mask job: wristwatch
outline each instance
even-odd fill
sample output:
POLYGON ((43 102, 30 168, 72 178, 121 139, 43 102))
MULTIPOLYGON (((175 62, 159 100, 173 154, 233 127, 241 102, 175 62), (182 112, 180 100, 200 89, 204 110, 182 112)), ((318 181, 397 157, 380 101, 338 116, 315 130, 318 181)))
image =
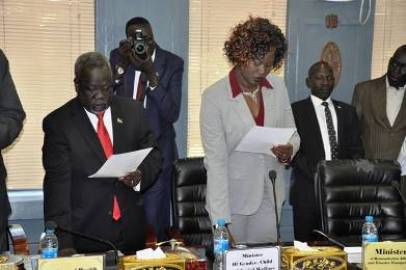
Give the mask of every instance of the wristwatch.
POLYGON ((156 90, 155 89, 158 85, 159 87, 159 74, 156 72, 155 74, 157 78, 157 85, 153 86, 154 87, 150 86, 150 82, 148 81, 147 87, 151 90, 150 91, 156 90))

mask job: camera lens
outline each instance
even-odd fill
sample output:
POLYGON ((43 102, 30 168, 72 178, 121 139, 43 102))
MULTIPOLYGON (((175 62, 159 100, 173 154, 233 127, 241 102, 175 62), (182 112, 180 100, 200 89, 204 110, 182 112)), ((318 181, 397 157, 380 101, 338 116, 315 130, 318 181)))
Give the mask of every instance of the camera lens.
POLYGON ((144 54, 145 52, 145 46, 144 42, 136 42, 134 45, 134 49, 137 54, 144 54))

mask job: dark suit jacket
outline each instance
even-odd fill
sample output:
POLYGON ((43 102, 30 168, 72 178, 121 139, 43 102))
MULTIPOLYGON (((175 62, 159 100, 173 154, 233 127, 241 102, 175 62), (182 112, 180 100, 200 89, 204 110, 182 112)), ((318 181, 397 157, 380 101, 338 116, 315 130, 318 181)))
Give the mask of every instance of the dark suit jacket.
MULTIPOLYGON (((159 76, 159 85, 152 91, 146 89, 147 102, 146 107, 146 115, 157 139, 160 147, 164 162, 163 167, 170 166, 175 158, 177 154, 175 142, 175 131, 173 125, 177 120, 179 116, 181 103, 181 94, 183 70, 183 60, 179 57, 172 53, 164 50, 157 46, 154 62, 155 69, 159 76)), ((126 69, 123 77, 114 87, 114 91, 116 95, 132 98, 133 94, 135 70, 134 65, 130 64, 126 69)), ((122 65, 123 61, 117 50, 119 49, 114 49, 110 54, 110 62, 113 69, 118 65, 122 65)))
POLYGON ((361 131, 361 135, 365 151, 365 157, 371 159, 381 159, 396 160, 398 156, 401 146, 406 135, 406 95, 404 96, 401 107, 393 126, 391 126, 387 117, 386 108, 386 74, 385 76, 372 80, 359 83, 355 87, 352 103, 356 110, 360 121, 361 131))
MULTIPOLYGON (((312 202, 314 199, 314 176, 316 171, 316 167, 319 161, 325 159, 325 155, 322 137, 315 110, 310 97, 309 98, 293 103, 292 108, 298 133, 301 140, 301 144, 299 150, 292 163, 294 176, 294 182, 292 186, 290 200, 292 204, 300 203, 304 200, 312 202)), ((345 103, 333 100, 337 117, 338 135, 338 159, 362 158, 363 154, 363 150, 360 136, 357 116, 353 107, 345 103)))
MULTIPOLYGON (((44 182, 44 211, 45 221, 53 220, 59 225, 86 234, 109 240, 118 246, 123 252, 134 251, 143 247, 145 243, 145 228, 141 194, 114 178, 96 179, 91 179, 87 177, 96 172, 106 160, 103 150, 96 133, 79 101, 75 98, 48 115, 43 122, 43 128, 45 135, 43 149, 43 164, 46 172, 44 182), (122 216, 118 223, 112 220, 113 195, 117 195, 122 216)), ((141 192, 152 184, 159 170, 161 162, 155 139, 144 115, 142 107, 137 102, 114 96, 112 102, 111 107, 113 130, 113 153, 122 153, 150 147, 155 147, 139 167, 143 175, 141 186, 141 192)), ((61 249, 73 247, 80 252, 108 251, 109 247, 64 234, 58 234, 61 249)))
MULTIPOLYGON (((2 150, 11 144, 21 131, 25 117, 25 113, 22 106, 19 98, 9 70, 9 64, 7 59, 2 50, 0 48, 0 149, 2 150)), ((0 155, 0 234, 6 230, 8 217, 11 213, 11 210, 7 194, 7 189, 5 180, 7 175, 2 156, 0 155)), ((0 247, 0 254, 1 252, 1 245, 0 247)))

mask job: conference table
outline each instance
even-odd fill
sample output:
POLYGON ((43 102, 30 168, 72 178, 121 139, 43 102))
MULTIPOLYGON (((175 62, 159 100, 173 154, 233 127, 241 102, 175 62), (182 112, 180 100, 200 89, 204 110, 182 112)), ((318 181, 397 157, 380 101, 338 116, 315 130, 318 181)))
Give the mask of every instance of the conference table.
MULTIPOLYGON (((192 251, 194 255, 198 256, 199 263, 198 266, 194 265, 193 269, 189 268, 188 270, 213 270, 212 257, 211 253, 208 254, 205 248, 188 248, 192 251)), ((14 255, 19 257, 20 259, 19 261, 23 260, 23 264, 20 263, 18 270, 37 270, 32 268, 32 264, 41 256, 37 255, 33 255, 23 256, 14 255)), ((358 270, 363 268, 359 265, 351 264, 347 264, 347 270, 358 270)), ((106 267, 105 270, 112 270, 119 269, 118 265, 117 267, 106 267)), ((266 247, 270 245, 256 245, 256 247, 266 247)), ((294 243, 284 243, 286 245, 290 245, 294 243)))

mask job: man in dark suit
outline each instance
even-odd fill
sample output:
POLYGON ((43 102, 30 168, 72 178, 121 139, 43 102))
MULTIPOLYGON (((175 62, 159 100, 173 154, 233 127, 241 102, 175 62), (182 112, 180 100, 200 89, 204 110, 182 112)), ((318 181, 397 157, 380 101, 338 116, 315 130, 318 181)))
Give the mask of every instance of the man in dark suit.
POLYGON ((127 21, 126 28, 127 39, 120 42, 119 48, 113 50, 110 55, 110 61, 115 77, 114 91, 116 95, 123 96, 137 100, 143 103, 151 127, 157 139, 163 159, 162 170, 155 183, 144 195, 144 202, 147 220, 149 224, 153 225, 159 241, 167 239, 166 232, 170 224, 170 201, 172 170, 172 163, 177 157, 177 150, 175 140, 175 131, 173 125, 178 119, 180 111, 182 79, 183 71, 183 59, 159 47, 155 42, 151 25, 145 18, 136 17, 127 21))
MULTIPOLYGON (((13 142, 21 131, 25 117, 25 113, 22 106, 9 70, 9 66, 8 61, 2 50, 0 48, 0 149, 3 150, 13 142)), ((7 240, 7 234, 8 218, 11 213, 11 210, 7 194, 6 179, 7 174, 6 171, 1 154, 0 155, 0 254, 4 251, 8 249, 7 240)))
POLYGON ((397 49, 392 57, 390 58, 386 74, 379 78, 359 83, 355 86, 352 103, 355 108, 360 121, 361 131, 361 135, 365 151, 366 158, 373 159, 381 159, 396 160, 400 151, 403 141, 406 135, 406 98, 405 94, 406 82, 406 43, 397 49))
POLYGON ((290 199, 293 209, 295 239, 302 241, 306 241, 313 240, 312 229, 320 229, 320 211, 315 199, 314 184, 314 178, 317 164, 321 160, 325 160, 355 158, 359 158, 363 156, 363 150, 361 142, 357 117, 353 107, 342 102, 332 100, 330 96, 334 88, 334 76, 331 67, 325 62, 317 62, 310 67, 306 81, 306 85, 311 91, 311 96, 306 99, 293 103, 292 108, 298 133, 301 139, 301 144, 299 150, 294 159, 292 164, 293 168, 293 183, 291 188, 290 199))
MULTIPOLYGON (((113 96, 112 87, 112 75, 107 59, 99 53, 92 52, 81 55, 76 61, 74 82, 77 96, 47 116, 42 123, 45 135, 43 149, 43 163, 46 173, 44 181, 44 211, 45 221, 52 220, 62 227, 111 241, 124 253, 131 253, 145 246, 145 220, 141 194, 134 188, 140 183, 141 192, 151 186, 160 168, 161 161, 155 138, 146 119, 141 105, 129 99, 113 96), (93 179, 88 177, 99 169, 110 155, 148 148, 154 148, 135 172, 121 178, 113 178, 93 179)), ((79 252, 100 252, 112 249, 108 246, 59 232, 58 237, 62 253, 69 249, 79 252)))

